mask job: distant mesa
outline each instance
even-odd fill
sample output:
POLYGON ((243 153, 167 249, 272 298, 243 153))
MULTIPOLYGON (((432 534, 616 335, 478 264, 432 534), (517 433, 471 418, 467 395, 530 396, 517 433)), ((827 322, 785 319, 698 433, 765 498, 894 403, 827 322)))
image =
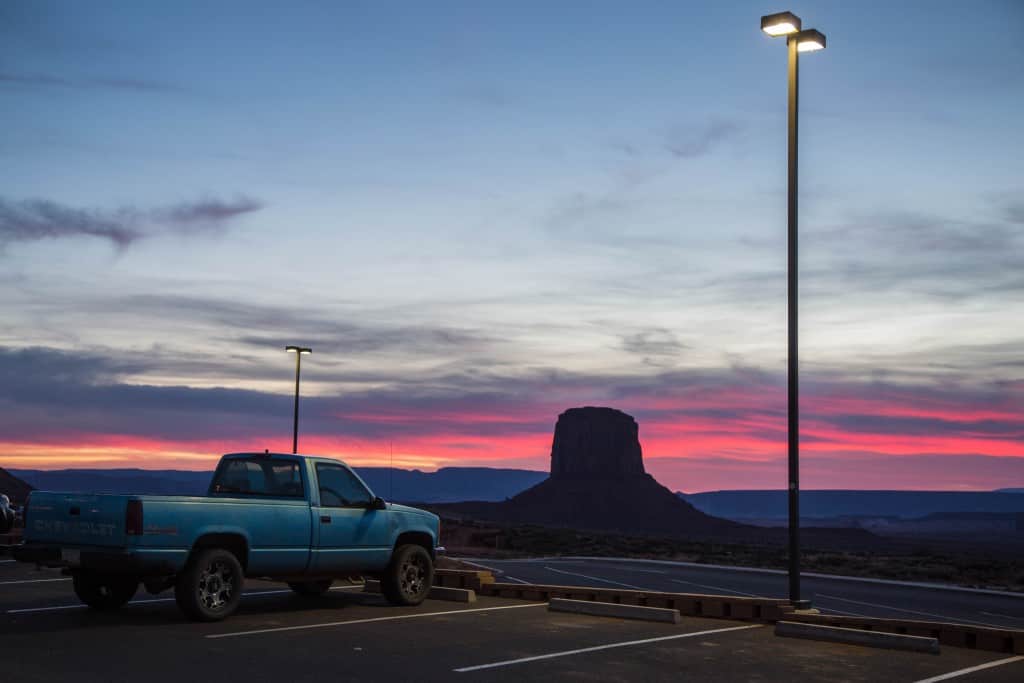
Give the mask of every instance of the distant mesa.
POLYGON ((583 407, 568 409, 560 415, 556 423, 551 455, 551 477, 560 479, 569 478, 600 478, 645 474, 639 437, 639 428, 635 419, 622 411, 605 407, 583 407))
POLYGON ((474 517, 502 522, 533 523, 578 529, 695 537, 717 536, 750 527, 704 514, 660 484, 644 470, 638 423, 632 416, 613 408, 587 406, 567 410, 558 417, 552 444, 550 477, 503 503, 470 502, 436 506, 441 509, 474 517))

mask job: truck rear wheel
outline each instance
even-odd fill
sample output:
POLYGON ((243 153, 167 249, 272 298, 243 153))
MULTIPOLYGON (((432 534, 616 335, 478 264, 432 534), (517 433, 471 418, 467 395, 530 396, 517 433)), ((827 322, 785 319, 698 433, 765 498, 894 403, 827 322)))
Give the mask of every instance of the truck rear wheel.
POLYGON ((434 570, 430 554, 421 545, 407 544, 398 547, 394 552, 388 567, 381 579, 381 589, 384 596, 392 605, 418 605, 426 599, 432 585, 434 570))
POLYGON ((115 575, 106 575, 85 571, 76 571, 73 575, 73 588, 80 600, 91 608, 103 611, 111 611, 120 608, 134 597, 139 584, 138 578, 115 575))
POLYGON ((177 604, 184 614, 191 619, 199 621, 217 621, 223 619, 233 613, 240 600, 244 577, 240 563, 233 553, 218 547, 199 551, 189 562, 185 569, 178 577, 175 587, 175 596, 177 604))
POLYGON ((330 588, 333 583, 332 579, 298 582, 289 582, 288 585, 296 594, 306 597, 317 597, 326 593, 330 588))

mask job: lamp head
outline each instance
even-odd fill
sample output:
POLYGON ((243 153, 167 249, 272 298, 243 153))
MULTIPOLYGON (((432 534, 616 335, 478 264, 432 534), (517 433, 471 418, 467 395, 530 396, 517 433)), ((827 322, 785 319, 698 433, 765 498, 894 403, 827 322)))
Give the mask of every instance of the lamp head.
POLYGON ((798 52, 806 52, 826 49, 826 36, 816 29, 808 29, 802 30, 788 37, 787 41, 796 41, 798 52))
POLYGON ((786 11, 761 17, 761 30, 773 37, 788 35, 799 32, 802 26, 800 18, 791 12, 786 11))
POLYGON ((311 348, 290 345, 285 347, 285 350, 290 353, 297 353, 303 355, 307 355, 312 353, 311 348))

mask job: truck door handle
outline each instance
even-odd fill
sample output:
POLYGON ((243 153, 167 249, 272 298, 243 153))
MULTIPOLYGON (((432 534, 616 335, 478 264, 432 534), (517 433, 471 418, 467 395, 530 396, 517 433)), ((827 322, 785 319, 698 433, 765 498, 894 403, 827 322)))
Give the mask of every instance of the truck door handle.
POLYGON ((76 516, 80 515, 80 508, 76 506, 69 508, 69 515, 76 516))
POLYGON ((332 522, 332 518, 330 516, 326 515, 321 515, 320 518, 320 522, 325 524, 329 524, 332 522))

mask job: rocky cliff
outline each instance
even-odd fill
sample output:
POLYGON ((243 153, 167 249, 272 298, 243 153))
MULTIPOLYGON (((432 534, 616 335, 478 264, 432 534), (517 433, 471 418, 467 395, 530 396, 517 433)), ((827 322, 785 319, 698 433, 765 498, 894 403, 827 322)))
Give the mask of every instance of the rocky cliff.
POLYGON ((644 474, 642 451, 638 436, 639 428, 634 418, 619 410, 603 407, 584 407, 568 409, 560 415, 556 423, 551 454, 551 477, 560 479, 577 478, 612 478, 624 475, 644 474))

